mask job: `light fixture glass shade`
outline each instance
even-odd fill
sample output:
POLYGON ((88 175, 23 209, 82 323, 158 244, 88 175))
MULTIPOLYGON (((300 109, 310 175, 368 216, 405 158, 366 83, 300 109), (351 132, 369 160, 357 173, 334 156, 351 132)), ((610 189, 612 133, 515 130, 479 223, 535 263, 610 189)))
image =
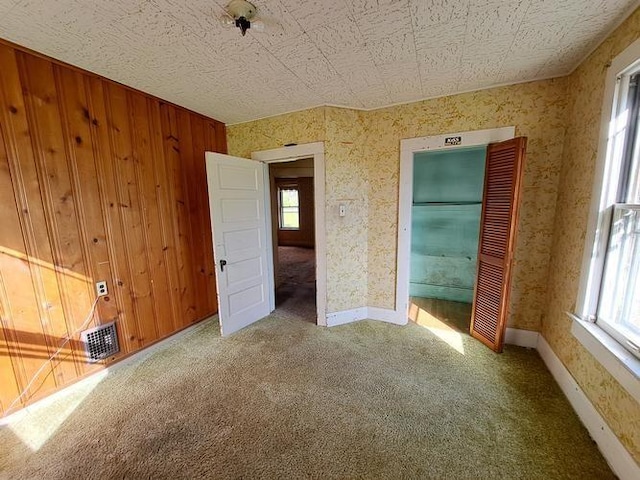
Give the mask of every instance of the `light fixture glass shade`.
POLYGON ((251 21, 251 29, 256 31, 258 32, 262 32, 265 30, 265 26, 264 22, 260 21, 261 20, 251 21))
POLYGON ((227 15, 224 15, 220 17, 220 24, 225 27, 231 27, 235 26, 235 20, 227 15))

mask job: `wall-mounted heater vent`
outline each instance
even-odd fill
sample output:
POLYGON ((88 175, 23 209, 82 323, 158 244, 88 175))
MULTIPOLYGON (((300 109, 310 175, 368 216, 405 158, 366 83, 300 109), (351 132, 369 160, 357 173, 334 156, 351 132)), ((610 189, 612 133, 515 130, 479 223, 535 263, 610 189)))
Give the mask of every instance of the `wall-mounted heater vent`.
POLYGON ((119 351, 115 322, 111 322, 94 328, 83 331, 81 335, 82 342, 84 343, 89 362, 95 362, 113 355, 119 351))

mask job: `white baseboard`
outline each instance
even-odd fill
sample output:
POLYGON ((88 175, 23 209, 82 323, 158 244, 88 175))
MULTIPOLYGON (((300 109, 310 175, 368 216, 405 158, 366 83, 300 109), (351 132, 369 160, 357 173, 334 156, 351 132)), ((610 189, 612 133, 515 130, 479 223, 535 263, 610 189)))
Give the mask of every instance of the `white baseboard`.
MULTIPOLYGON (((373 307, 359 307, 359 308, 326 314, 327 324, 328 327, 342 325, 366 319, 376 320, 399 325, 406 325, 408 322, 408 317, 399 313, 395 310, 373 307)), ((530 348, 536 348, 538 339, 538 332, 531 331, 512 328, 507 328, 505 336, 505 343, 530 348)))
POLYGON ((326 314, 327 322, 327 326, 337 326, 355 322, 360 320, 369 319, 381 321, 398 325, 405 325, 408 321, 405 315, 398 314, 398 311, 374 307, 361 307, 359 308, 326 314))
POLYGON ((376 307, 368 307, 368 313, 366 318, 381 321, 398 325, 405 325, 408 323, 408 319, 407 315, 400 314, 398 311, 394 310, 385 309, 376 307))
POLYGON ((507 344, 530 348, 537 348, 537 345, 539 334, 538 332, 513 328, 507 327, 505 335, 505 343, 507 344))
POLYGON ((326 323, 328 327, 329 327, 347 324, 367 318, 367 307, 361 307, 359 308, 331 313, 326 314, 326 323))
POLYGON ((543 336, 538 336, 537 350, 548 368, 559 385, 600 450, 614 472, 622 480, 640 479, 640 467, 626 449, 598 412, 546 341, 543 336))

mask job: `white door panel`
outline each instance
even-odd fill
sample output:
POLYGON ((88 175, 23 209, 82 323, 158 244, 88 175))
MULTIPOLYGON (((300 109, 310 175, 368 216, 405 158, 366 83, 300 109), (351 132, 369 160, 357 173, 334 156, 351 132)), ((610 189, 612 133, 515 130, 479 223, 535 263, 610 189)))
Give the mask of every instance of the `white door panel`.
POLYGON ((238 230, 223 233, 224 244, 228 246, 226 250, 228 254, 233 254, 237 252, 241 252, 244 250, 253 250, 260 249, 262 245, 261 244, 260 230, 257 228, 252 228, 248 229, 238 230))
POLYGON ((260 187, 259 179, 258 176, 252 167, 226 165, 222 165, 218 168, 220 173, 219 180, 219 186, 224 185, 227 190, 242 190, 257 191, 260 187))
POLYGON ((222 222, 254 222, 260 220, 260 202, 254 199, 245 199, 225 198, 221 200, 221 204, 222 222))
POLYGON ((230 315, 240 314, 254 308, 264 301, 265 297, 262 285, 255 285, 231 294, 229 297, 229 305, 230 315))
POLYGON ((252 282, 261 279, 263 272, 262 263, 260 257, 248 259, 234 263, 235 268, 229 270, 227 274, 227 286, 231 289, 248 282, 252 282))
POLYGON ((216 267, 219 316, 222 334, 228 335, 262 318, 270 313, 269 300, 270 279, 267 268, 268 252, 266 239, 267 232, 263 165, 259 162, 231 156, 207 152, 206 159, 211 219, 216 267))

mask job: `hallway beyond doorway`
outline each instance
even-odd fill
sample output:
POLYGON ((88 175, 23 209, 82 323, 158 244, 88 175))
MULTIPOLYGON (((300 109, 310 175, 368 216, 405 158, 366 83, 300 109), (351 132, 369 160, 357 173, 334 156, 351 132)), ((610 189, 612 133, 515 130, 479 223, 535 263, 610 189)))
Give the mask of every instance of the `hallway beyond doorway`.
POLYGON ((314 248, 307 248, 288 246, 278 246, 278 277, 276 281, 276 309, 280 312, 295 315, 311 323, 316 323, 316 303, 315 252, 314 248))

